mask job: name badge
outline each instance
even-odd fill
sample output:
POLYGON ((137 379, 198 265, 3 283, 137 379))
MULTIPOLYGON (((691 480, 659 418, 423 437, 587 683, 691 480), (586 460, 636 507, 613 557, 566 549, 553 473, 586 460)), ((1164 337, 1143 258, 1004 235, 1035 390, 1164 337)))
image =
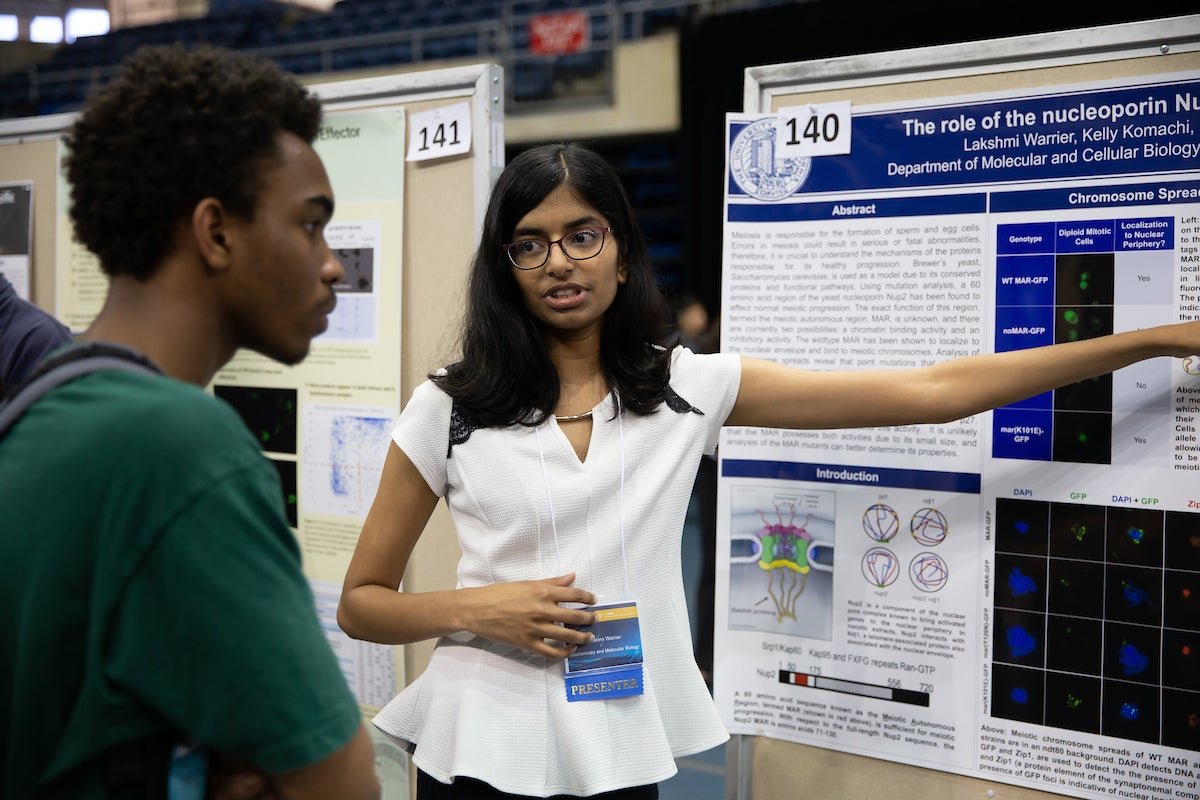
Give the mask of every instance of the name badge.
POLYGON ((644 693, 642 664, 643 660, 637 604, 633 602, 619 602, 593 606, 586 609, 595 613, 595 621, 591 625, 571 627, 594 634, 594 641, 579 647, 565 659, 564 667, 566 696, 569 702, 607 699, 637 695, 644 693))

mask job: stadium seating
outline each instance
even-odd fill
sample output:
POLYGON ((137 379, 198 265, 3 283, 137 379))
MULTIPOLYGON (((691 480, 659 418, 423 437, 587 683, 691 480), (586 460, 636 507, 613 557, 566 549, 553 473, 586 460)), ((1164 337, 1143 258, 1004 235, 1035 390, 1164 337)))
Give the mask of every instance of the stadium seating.
MULTIPOLYGON (((616 31, 623 40, 652 35, 715 3, 698 0, 444 0, 342 0, 326 13, 311 12, 268 0, 213 0, 208 16, 122 29, 61 46, 49 60, 0 76, 0 118, 74 110, 81 104, 88 89, 112 76, 119 61, 142 45, 178 42, 187 45, 204 43, 257 52, 278 62, 282 68, 300 74, 362 70, 432 61, 475 59, 501 62, 509 73, 509 110, 528 104, 552 102, 577 89, 581 79, 601 75, 609 68, 616 31), (583 11, 589 16, 590 42, 585 51, 557 56, 533 56, 528 51, 530 17, 565 10, 583 11)), ((596 92, 594 81, 586 83, 599 102, 608 100, 608 92, 596 92)), ((780 0, 760 0, 759 5, 773 5, 780 0)))

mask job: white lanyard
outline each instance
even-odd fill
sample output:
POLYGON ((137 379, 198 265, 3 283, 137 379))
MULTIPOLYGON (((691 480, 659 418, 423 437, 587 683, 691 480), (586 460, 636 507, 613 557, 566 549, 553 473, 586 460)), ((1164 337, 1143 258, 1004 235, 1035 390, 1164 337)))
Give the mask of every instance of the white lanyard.
MULTIPOLYGON (((618 514, 625 597, 631 598, 625 540, 624 487, 625 483, 625 453, 623 429, 623 413, 619 398, 617 398, 617 416, 620 450, 620 488, 618 498, 618 514)), ((540 461, 549 512, 550 522, 554 540, 558 575, 563 573, 552 494, 547 472, 539 425, 534 430, 537 441, 540 461)), ((549 419, 553 415, 547 415, 547 424, 549 419)))

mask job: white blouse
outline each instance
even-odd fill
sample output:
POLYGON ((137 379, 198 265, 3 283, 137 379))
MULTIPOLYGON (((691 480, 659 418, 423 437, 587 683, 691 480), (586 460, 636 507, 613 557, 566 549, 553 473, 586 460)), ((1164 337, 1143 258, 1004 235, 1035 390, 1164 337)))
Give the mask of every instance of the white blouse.
POLYGON ((376 716, 373 723, 412 752, 414 765, 442 782, 469 775, 507 793, 546 797, 555 794, 587 795, 662 781, 676 773, 674 758, 706 750, 729 739, 693 656, 680 559, 681 536, 699 459, 715 451, 721 426, 733 408, 740 380, 740 360, 734 355, 698 355, 680 346, 673 352, 670 386, 682 401, 643 417, 626 412, 616 419, 611 396, 595 406, 587 458, 582 462, 553 418, 536 427, 475 428, 466 440, 450 445, 452 400, 430 381, 416 388, 392 435, 437 495, 446 497, 463 555, 458 567, 459 588, 577 573, 575 585, 597 594, 598 602, 633 600, 638 603, 644 662, 644 695, 597 701, 567 702, 562 663, 466 633, 440 638, 427 669, 376 716))

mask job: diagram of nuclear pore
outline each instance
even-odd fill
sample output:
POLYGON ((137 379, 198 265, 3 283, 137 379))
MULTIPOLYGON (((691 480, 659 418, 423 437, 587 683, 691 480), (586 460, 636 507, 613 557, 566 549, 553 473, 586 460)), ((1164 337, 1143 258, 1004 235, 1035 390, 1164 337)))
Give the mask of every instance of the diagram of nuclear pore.
POLYGON ((774 487, 737 486, 732 489, 730 517, 730 564, 729 625, 731 629, 779 633, 829 640, 832 634, 832 603, 835 493, 818 491, 783 491, 774 487))

